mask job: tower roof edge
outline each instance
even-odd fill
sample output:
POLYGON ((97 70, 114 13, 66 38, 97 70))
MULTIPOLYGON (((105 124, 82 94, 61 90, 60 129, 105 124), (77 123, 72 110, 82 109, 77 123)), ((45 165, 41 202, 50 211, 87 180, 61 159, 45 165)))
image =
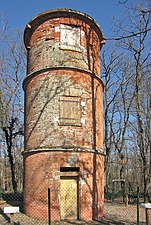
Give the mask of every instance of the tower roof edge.
POLYGON ((81 20, 86 22, 87 23, 91 26, 93 26, 94 29, 97 33, 101 43, 104 39, 102 31, 98 23, 90 16, 85 13, 84 13, 80 11, 71 9, 63 8, 59 8, 57 9, 48 10, 38 14, 31 19, 27 24, 25 28, 24 35, 24 41, 26 48, 28 48, 30 39, 30 37, 32 33, 36 28, 39 25, 45 21, 49 19, 63 17, 68 17, 68 16, 81 19, 81 20))

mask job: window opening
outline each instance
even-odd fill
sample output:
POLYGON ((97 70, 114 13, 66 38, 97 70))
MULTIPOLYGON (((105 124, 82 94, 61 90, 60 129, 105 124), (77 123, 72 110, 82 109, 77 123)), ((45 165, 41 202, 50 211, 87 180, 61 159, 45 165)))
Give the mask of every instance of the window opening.
POLYGON ((79 172, 79 167, 60 167, 60 172, 79 172))

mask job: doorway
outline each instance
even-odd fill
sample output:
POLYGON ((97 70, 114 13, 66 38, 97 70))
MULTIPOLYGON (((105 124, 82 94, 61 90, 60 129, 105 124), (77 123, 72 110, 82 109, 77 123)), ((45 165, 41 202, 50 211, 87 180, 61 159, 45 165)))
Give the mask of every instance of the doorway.
POLYGON ((76 219, 74 220, 78 219, 79 216, 78 215, 78 195, 79 191, 78 190, 78 177, 72 177, 62 176, 64 177, 60 177, 60 213, 61 220, 68 219, 76 219))

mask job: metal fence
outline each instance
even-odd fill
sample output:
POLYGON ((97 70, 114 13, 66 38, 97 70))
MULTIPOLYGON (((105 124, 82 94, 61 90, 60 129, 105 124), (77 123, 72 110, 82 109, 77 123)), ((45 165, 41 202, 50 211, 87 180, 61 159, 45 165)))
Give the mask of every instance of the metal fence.
MULTIPOLYGON (((57 200, 56 196, 58 192, 57 188, 53 194, 51 189, 47 189, 43 190, 39 188, 39 189, 34 191, 35 193, 31 189, 31 193, 27 195, 31 197, 29 203, 27 198, 26 202, 23 199, 23 193, 18 193, 20 192, 14 193, 2 192, 0 195, 0 225, 12 224, 15 225, 49 225, 64 224, 61 218, 61 213, 63 218, 69 218, 65 221, 72 221, 71 225, 72 224, 78 224, 73 222, 73 217, 78 217, 77 213, 75 216, 75 207, 72 203, 74 198, 75 201, 76 196, 71 194, 72 190, 68 192, 70 200, 70 203, 66 204, 63 202, 57 209, 57 200), (59 215, 59 219, 55 221, 54 218, 56 218, 56 211, 59 215), (27 208, 25 210, 25 203, 27 208)), ((128 204, 133 204, 135 207, 134 215, 135 215, 134 224, 140 225, 141 224, 150 224, 149 221, 151 218, 149 218, 149 214, 145 216, 145 210, 140 208, 140 205, 143 201, 143 196, 141 192, 137 189, 135 194, 131 196, 129 194, 128 199, 129 199, 128 204), (145 220, 149 220, 146 223, 145 220), (144 216, 141 215, 143 212, 144 216)), ((123 192, 118 193, 114 193, 105 193, 105 201, 111 202, 111 211, 115 210, 120 212, 122 208, 120 203, 123 203, 123 192)), ((61 197, 66 198, 66 193, 59 197, 59 200, 61 197)), ((85 223, 81 221, 80 225, 81 224, 94 224, 92 223, 85 223)), ((123 209, 127 212, 128 208, 123 209)), ((111 220, 112 215, 109 215, 111 220)), ((69 222, 65 224, 70 224, 69 222)), ((124 202, 123 206, 126 203, 124 202)), ((86 209, 86 213, 88 213, 86 209)), ((131 210, 132 212, 132 207, 131 210)))
MULTIPOLYGON (((74 206, 73 202, 77 202, 77 197, 73 191, 68 189, 68 193, 62 190, 62 196, 58 195, 58 190, 47 189, 40 189, 40 188, 36 190, 32 190, 28 193, 24 193, 15 192, 17 193, 9 192, 1 192, 0 197, 0 225, 12 224, 15 225, 50 225, 63 224, 63 221, 66 221, 67 225, 71 220, 74 225, 75 217, 80 221, 78 213, 78 210, 76 210, 76 203, 74 206), (68 195, 68 204, 64 200, 60 205, 58 201, 62 198, 66 199, 68 195)), ((84 214, 89 213, 86 209, 84 214)), ((87 224, 85 223, 81 222, 83 224, 87 224)))
MULTIPOLYGON (((2 194, 1 192, 0 207, 0 224, 3 225, 7 224, 20 225, 44 225, 48 224, 48 221, 41 220, 27 215, 24 212, 23 193, 18 193, 20 192, 14 193, 3 192, 2 194)), ((39 214, 43 213, 42 212, 40 206, 39 209, 39 214)), ((48 205, 47 208, 48 210, 48 205)))

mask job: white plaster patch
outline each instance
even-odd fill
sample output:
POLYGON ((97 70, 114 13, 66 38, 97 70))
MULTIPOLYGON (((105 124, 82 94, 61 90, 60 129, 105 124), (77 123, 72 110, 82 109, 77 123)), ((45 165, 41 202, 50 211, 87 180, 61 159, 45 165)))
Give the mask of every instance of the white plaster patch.
POLYGON ((60 32, 60 27, 58 26, 56 27, 55 28, 55 32, 60 32))
POLYGON ((82 177, 81 181, 81 185, 87 184, 86 183, 85 178, 84 180, 82 177))
POLYGON ((85 37, 83 36, 85 36, 85 32, 81 30, 81 36, 85 37))
POLYGON ((85 119, 83 118, 81 118, 81 124, 85 125, 85 119))
POLYGON ((83 101, 81 101, 81 106, 85 107, 86 103, 83 101))

